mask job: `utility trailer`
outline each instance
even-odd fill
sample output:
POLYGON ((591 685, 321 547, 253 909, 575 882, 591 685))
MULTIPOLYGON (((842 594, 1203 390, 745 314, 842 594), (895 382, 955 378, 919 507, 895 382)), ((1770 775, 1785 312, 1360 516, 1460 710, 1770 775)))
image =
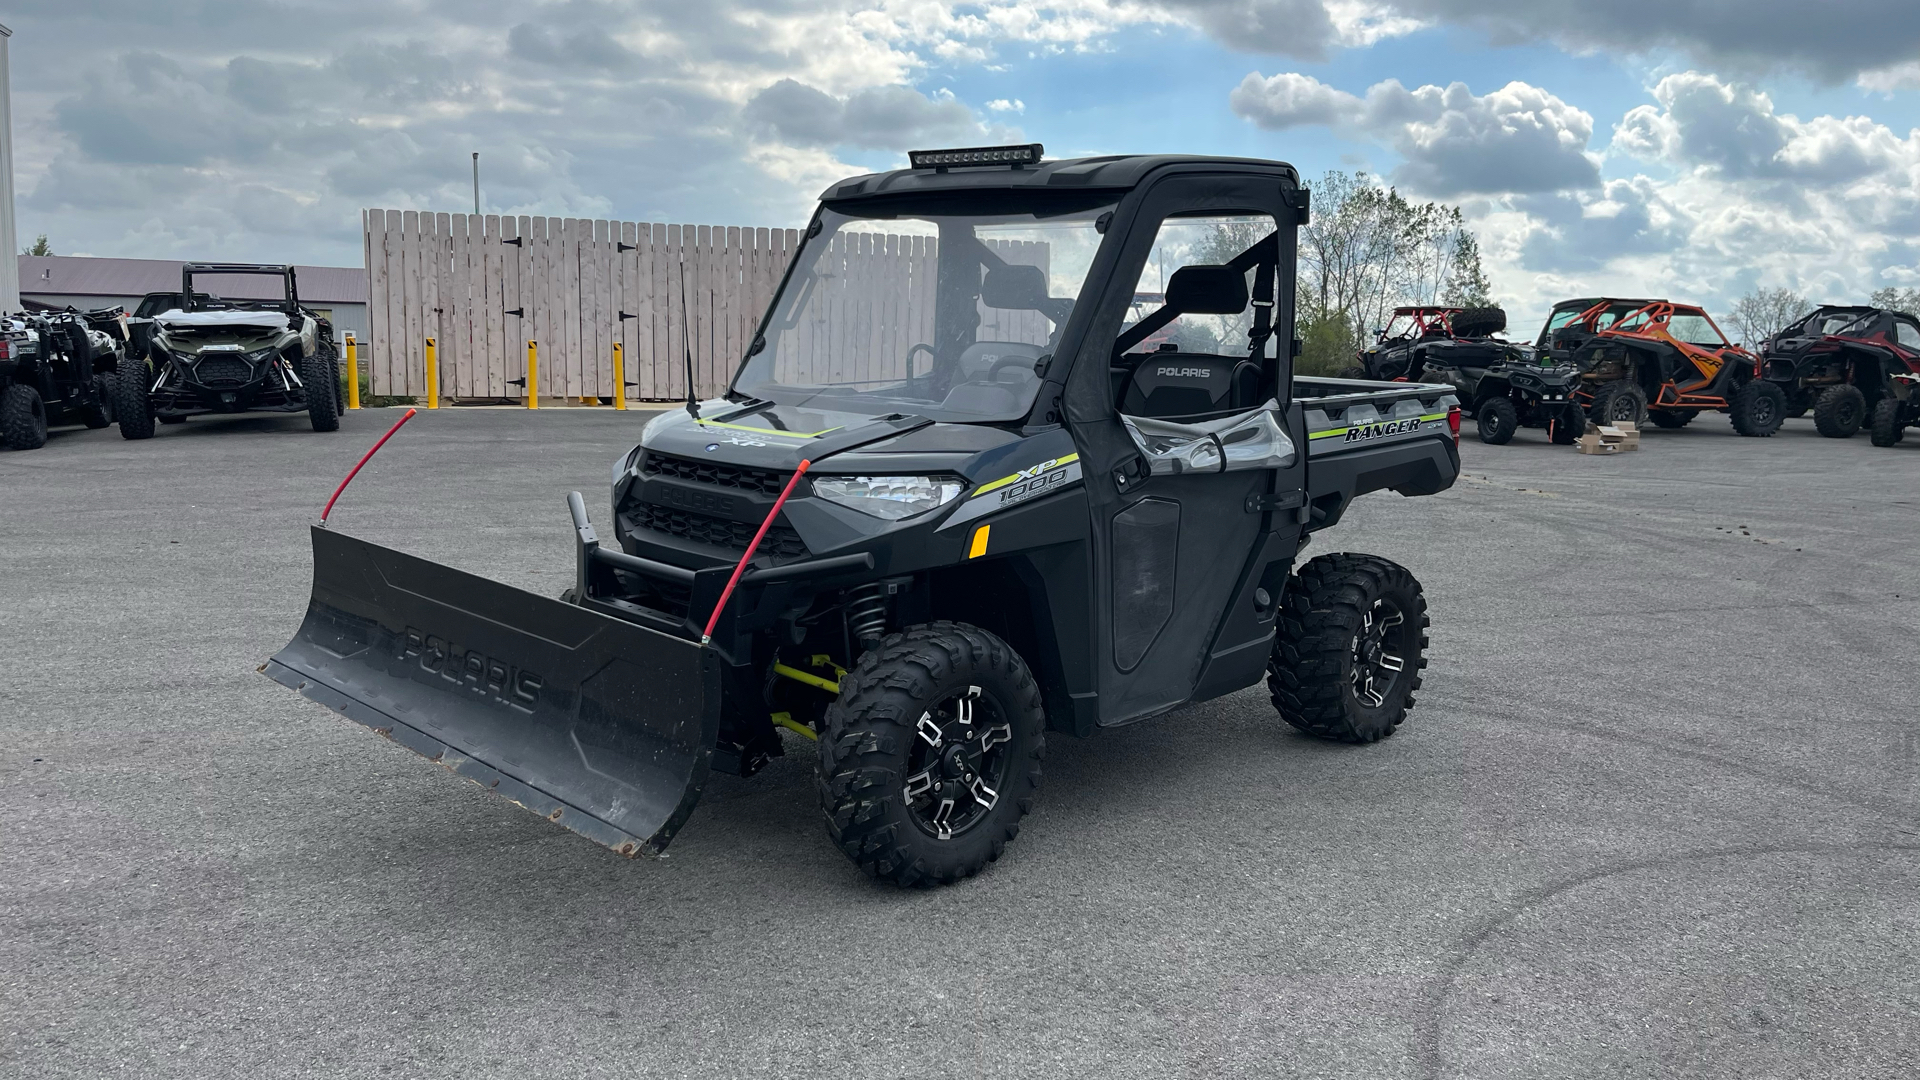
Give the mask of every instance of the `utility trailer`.
POLYGON ((1292 166, 1270 161, 1157 155, 1043 161, 1038 146, 919 153, 910 169, 852 178, 829 188, 725 395, 657 416, 611 468, 610 534, 604 540, 577 492, 567 499, 576 542, 576 583, 559 599, 542 597, 315 526, 313 602, 296 638, 265 666, 271 677, 575 832, 629 855, 661 852, 688 818, 711 771, 750 775, 794 744, 813 748, 829 837, 864 872, 901 885, 953 882, 997 859, 1034 802, 1048 736, 1083 737, 1264 683, 1281 720, 1317 736, 1364 744, 1391 734, 1411 709, 1425 663, 1427 605, 1411 572, 1377 556, 1334 552, 1300 563, 1300 550, 1363 493, 1435 494, 1457 478, 1460 409, 1449 385, 1292 377, 1295 239, 1309 202, 1292 166), (1213 351, 1195 352, 1160 333, 1177 320, 1213 351))

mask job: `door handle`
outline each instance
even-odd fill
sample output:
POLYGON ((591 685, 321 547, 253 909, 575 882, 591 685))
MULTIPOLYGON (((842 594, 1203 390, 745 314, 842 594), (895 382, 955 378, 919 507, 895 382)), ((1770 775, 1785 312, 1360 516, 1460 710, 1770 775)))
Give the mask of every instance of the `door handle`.
POLYGON ((1293 490, 1278 493, 1250 494, 1245 501, 1245 511, 1250 514, 1255 514, 1281 510, 1296 509, 1305 505, 1305 495, 1303 491, 1293 490))

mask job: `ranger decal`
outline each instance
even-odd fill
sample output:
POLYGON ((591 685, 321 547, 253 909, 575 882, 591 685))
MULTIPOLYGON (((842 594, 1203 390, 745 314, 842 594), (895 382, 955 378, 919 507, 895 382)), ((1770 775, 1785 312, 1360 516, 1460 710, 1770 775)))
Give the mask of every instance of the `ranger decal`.
POLYGON ((1417 433, 1425 429, 1428 424, 1446 424, 1447 413, 1429 413, 1421 416, 1394 420, 1383 420, 1311 432, 1309 438, 1312 453, 1317 454, 1337 451, 1337 447, 1417 433))

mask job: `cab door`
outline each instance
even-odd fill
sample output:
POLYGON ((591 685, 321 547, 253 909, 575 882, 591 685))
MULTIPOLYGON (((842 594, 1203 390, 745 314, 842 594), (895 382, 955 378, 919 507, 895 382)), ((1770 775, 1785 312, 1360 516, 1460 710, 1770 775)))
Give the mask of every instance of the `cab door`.
POLYGON ((1299 410, 1288 403, 1296 215, 1271 179, 1178 177, 1156 185, 1143 206, 1108 298, 1123 297, 1129 306, 1109 360, 1115 418, 1130 442, 1107 458, 1116 465, 1088 478, 1100 604, 1100 723, 1109 726, 1143 718, 1195 700, 1237 690, 1260 680, 1272 647, 1274 611, 1297 543, 1306 452, 1299 410), (1191 306, 1169 317, 1160 307, 1180 305, 1183 285, 1210 278, 1215 300, 1186 299, 1191 306), (1241 308, 1216 298, 1233 293, 1220 268, 1238 269, 1245 284, 1241 308), (1265 242, 1265 256, 1247 256, 1265 242))

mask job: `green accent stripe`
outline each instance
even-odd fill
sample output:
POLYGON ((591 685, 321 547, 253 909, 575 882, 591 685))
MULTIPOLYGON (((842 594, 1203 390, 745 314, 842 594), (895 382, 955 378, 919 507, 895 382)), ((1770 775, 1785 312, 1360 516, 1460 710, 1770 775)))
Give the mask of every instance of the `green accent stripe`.
MULTIPOLYGON (((1349 426, 1309 433, 1309 441, 1335 436, 1344 435, 1353 428, 1349 426)), ((1449 413, 1436 413, 1434 414, 1424 414, 1416 419, 1422 423, 1447 420, 1449 413)), ((1379 424, 1395 422, 1390 420, 1381 420, 1374 423, 1379 424)), ((1360 425, 1364 427, 1375 425, 1360 425)))
POLYGON ((807 433, 705 420, 698 420, 698 424, 703 427, 716 427, 761 433, 784 437, 804 439, 814 438, 842 429, 838 426, 813 433, 807 433))
MULTIPOLYGON (((980 496, 1015 482, 1021 478, 1021 474, 1017 473, 996 480, 981 486, 974 493, 972 497, 980 496)), ((1054 465, 1056 469, 1078 461, 1078 453, 1072 453, 1056 460, 1054 465)))

